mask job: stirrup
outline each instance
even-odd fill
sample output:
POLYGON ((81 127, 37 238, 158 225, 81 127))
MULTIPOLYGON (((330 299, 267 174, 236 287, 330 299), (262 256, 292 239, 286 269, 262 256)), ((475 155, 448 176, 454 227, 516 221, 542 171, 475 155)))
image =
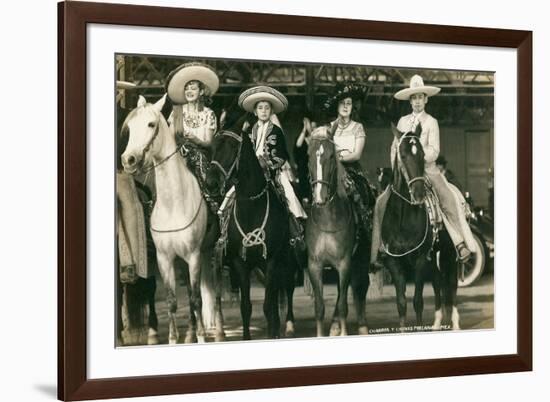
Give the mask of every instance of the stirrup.
POLYGON ((472 252, 468 249, 464 243, 465 242, 461 242, 456 248, 458 261, 462 263, 466 263, 470 258, 472 256, 472 252))

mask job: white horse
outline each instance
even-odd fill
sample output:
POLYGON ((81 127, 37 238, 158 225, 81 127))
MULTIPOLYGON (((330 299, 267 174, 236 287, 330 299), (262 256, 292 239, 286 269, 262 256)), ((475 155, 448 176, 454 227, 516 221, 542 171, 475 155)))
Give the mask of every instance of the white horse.
POLYGON ((178 151, 173 130, 168 125, 161 112, 166 95, 154 104, 148 104, 144 97, 140 96, 137 106, 128 116, 123 127, 129 131, 128 144, 121 158, 125 171, 130 174, 154 169, 156 186, 156 201, 151 217, 151 228, 152 236, 157 252, 158 266, 166 289, 169 319, 169 344, 178 343, 179 335, 176 320, 177 301, 176 296, 176 280, 174 261, 177 255, 188 264, 188 287, 190 306, 190 321, 184 342, 205 342, 205 334, 202 309, 201 287, 203 293, 209 293, 211 297, 216 287, 215 304, 210 303, 210 308, 215 308, 214 319, 216 328, 215 341, 225 340, 219 288, 219 267, 213 267, 213 246, 206 245, 208 208, 202 196, 197 180, 187 167, 185 160, 178 151))

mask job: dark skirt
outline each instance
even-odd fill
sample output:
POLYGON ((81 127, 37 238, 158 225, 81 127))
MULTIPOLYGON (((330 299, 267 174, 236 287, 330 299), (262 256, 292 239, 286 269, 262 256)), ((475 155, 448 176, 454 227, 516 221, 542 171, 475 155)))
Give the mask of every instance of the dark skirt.
POLYGON ((211 211, 216 214, 219 208, 221 201, 221 194, 212 194, 208 189, 206 185, 206 175, 210 165, 211 158, 208 150, 197 145, 189 141, 179 139, 178 146, 181 146, 180 151, 183 157, 186 159, 188 168, 197 179, 200 189, 211 211))
POLYGON ((359 162, 353 162, 344 164, 347 175, 346 186, 346 191, 354 206, 354 210, 357 217, 360 222, 363 233, 369 234, 372 230, 373 215, 375 200, 375 196, 373 191, 364 172, 362 170, 359 162))

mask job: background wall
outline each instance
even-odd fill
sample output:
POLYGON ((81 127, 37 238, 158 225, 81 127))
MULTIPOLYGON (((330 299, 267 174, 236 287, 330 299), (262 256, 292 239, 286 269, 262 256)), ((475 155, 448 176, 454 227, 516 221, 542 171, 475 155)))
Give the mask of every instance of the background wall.
MULTIPOLYGON (((1 134, 2 146, 0 161, 3 186, 0 199, 3 276, 0 297, 3 309, 0 336, 0 351, 3 377, 0 392, 4 401, 38 401, 55 399, 56 385, 56 179, 56 115, 56 1, 29 1, 5 2, 2 6, 0 75, 3 79, 1 134)), ((534 217, 535 237, 534 373, 492 375, 283 389, 151 398, 146 400, 171 401, 231 401, 398 400, 420 401, 433 400, 458 401, 489 399, 498 401, 547 400, 547 381, 550 377, 548 303, 544 297, 550 276, 545 257, 547 232, 545 226, 549 221, 547 204, 549 160, 546 156, 550 143, 546 132, 545 113, 548 108, 550 57, 547 51, 550 35, 544 3, 531 0, 520 2, 483 2, 467 0, 447 5, 435 0, 416 2, 397 0, 387 3, 348 0, 344 2, 294 1, 261 2, 246 0, 223 1, 142 0, 137 3, 190 7, 348 18, 528 29, 534 30, 534 110, 535 160, 534 217)))

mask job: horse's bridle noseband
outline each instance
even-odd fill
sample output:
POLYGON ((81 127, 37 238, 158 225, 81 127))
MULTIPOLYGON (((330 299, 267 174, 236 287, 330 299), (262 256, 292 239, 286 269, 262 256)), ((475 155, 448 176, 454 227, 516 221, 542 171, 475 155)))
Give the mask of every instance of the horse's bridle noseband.
MULTIPOLYGON (((337 168, 335 167, 332 171, 331 175, 330 180, 326 180, 320 179, 310 180, 310 184, 313 191, 313 185, 318 184, 324 185, 327 187, 328 191, 327 191, 329 195, 326 202, 322 203, 317 203, 313 202, 312 204, 318 206, 324 206, 330 204, 334 198, 337 192, 336 188, 330 195, 331 183, 336 173, 337 168)), ((320 142, 323 141, 327 141, 333 144, 336 144, 330 138, 326 137, 320 137, 318 138, 311 138, 311 141, 316 141, 320 142)), ((338 161, 335 162, 338 163, 338 161)))
MULTIPOLYGON (((216 160, 211 160, 211 165, 217 167, 224 176, 224 181, 223 185, 224 191, 227 185, 227 181, 232 177, 233 173, 239 169, 239 164, 241 157, 242 148, 243 142, 243 138, 232 131, 227 131, 225 130, 218 133, 217 135, 229 137, 235 140, 239 143, 237 154, 228 171, 216 160)), ((266 184, 264 188, 257 194, 249 197, 244 197, 250 200, 255 200, 263 196, 267 192, 269 185, 269 180, 266 179, 266 184)))
POLYGON ((217 168, 218 168, 224 177, 223 188, 225 189, 227 182, 238 168, 241 154, 243 138, 235 133, 230 131, 224 130, 225 131, 220 131, 217 135, 229 137, 235 140, 239 143, 237 153, 234 160, 230 167, 227 171, 217 160, 212 159, 210 163, 217 168))
POLYGON ((412 184, 418 181, 422 181, 426 185, 427 181, 425 177, 423 176, 414 177, 411 179, 401 158, 400 148, 402 141, 406 138, 414 138, 419 141, 419 139, 415 136, 411 136, 404 134, 399 140, 397 146, 397 157, 398 167, 405 178, 409 193, 409 199, 405 198, 398 190, 397 191, 392 183, 391 187, 392 193, 394 193, 411 205, 422 205, 424 201, 416 201, 413 194, 412 188, 412 184))

